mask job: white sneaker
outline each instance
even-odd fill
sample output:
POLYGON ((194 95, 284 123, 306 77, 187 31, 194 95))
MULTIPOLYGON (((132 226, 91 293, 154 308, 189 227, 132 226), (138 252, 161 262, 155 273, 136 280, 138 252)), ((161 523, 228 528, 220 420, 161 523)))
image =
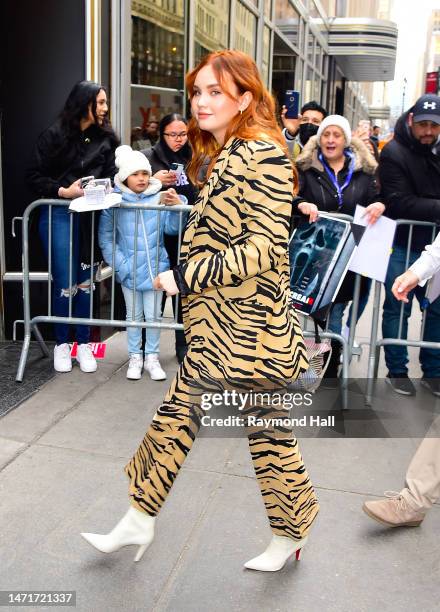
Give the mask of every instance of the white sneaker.
POLYGON ((54 369, 58 372, 70 372, 72 369, 72 361, 70 351, 71 353, 70 344, 66 343, 54 346, 54 369))
POLYGON ((157 354, 147 354, 145 360, 144 364, 144 368, 149 374, 152 380, 156 381, 165 380, 167 377, 165 372, 162 368, 159 361, 157 354))
POLYGON ((87 373, 91 373, 97 371, 97 364, 90 345, 88 344, 79 344, 77 348, 77 353, 76 360, 78 361, 81 371, 87 373))
POLYGON ((143 366, 143 359, 141 354, 135 354, 130 354, 129 362, 126 377, 131 380, 138 380, 141 378, 143 366))

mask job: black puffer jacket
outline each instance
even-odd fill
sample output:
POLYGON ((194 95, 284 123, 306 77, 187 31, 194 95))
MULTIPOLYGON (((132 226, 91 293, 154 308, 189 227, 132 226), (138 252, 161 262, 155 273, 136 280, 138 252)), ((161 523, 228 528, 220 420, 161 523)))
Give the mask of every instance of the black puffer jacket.
POLYGON ((58 189, 62 187, 66 188, 79 178, 92 175, 96 178, 109 178, 113 179, 116 172, 114 151, 118 144, 116 137, 111 133, 107 133, 93 125, 83 132, 79 132, 75 138, 68 140, 59 120, 41 134, 36 144, 31 163, 27 173, 27 182, 35 196, 39 198, 58 198, 58 189))
MULTIPOLYGON (((355 157, 353 174, 350 183, 343 191, 342 207, 338 208, 338 196, 335 188, 318 157, 319 149, 317 137, 313 136, 295 161, 299 172, 299 194, 294 200, 293 210, 294 214, 298 214, 298 204, 304 201, 316 204, 319 210, 327 212, 334 212, 354 216, 356 204, 365 207, 374 202, 382 201, 379 196, 379 189, 375 174, 378 164, 363 142, 357 138, 353 138, 350 147, 355 157)), ((354 287, 354 273, 348 272, 335 299, 335 302, 346 302, 352 299, 354 287)), ((338 183, 342 186, 346 179, 349 167, 348 157, 342 171, 338 173, 338 183)), ((367 283, 363 280, 361 284, 361 295, 367 290, 367 283)))
MULTIPOLYGON (((80 130, 74 138, 68 139, 59 119, 41 134, 35 146, 31 163, 26 175, 28 185, 36 198, 58 198, 58 191, 60 187, 68 188, 74 181, 82 177, 91 176, 98 178, 110 178, 112 182, 116 173, 115 160, 115 149, 118 145, 117 137, 111 130, 105 131, 94 125, 82 132, 80 130)), ((81 239, 80 248, 81 261, 90 263, 90 244, 92 221, 92 213, 81 213, 79 218, 81 239)), ((94 261, 98 263, 102 258, 98 244, 97 230, 98 224, 96 217, 95 222, 94 261)))
MULTIPOLYGON (((401 116, 396 124, 394 138, 382 150, 379 166, 379 176, 384 202, 387 206, 387 215, 394 219, 401 219, 440 222, 440 154, 433 149, 421 144, 412 135, 407 123, 409 111, 401 116)), ((427 243, 432 243, 432 233, 430 229, 415 229, 412 243, 414 251, 422 251, 427 243)), ((408 229, 403 227, 398 229, 395 239, 395 244, 406 246, 408 239, 408 229)))

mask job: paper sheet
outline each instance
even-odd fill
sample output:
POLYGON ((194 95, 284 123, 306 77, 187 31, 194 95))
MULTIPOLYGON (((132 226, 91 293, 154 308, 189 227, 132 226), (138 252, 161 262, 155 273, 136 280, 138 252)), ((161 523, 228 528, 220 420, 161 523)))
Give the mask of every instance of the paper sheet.
POLYGON ((79 197, 72 201, 69 207, 69 210, 77 212, 87 212, 99 210, 107 209, 111 207, 118 206, 122 201, 121 194, 117 193, 110 193, 105 196, 105 200, 103 204, 91 204, 86 201, 85 197, 79 197))
POLYGON ((367 226, 359 244, 356 248, 349 266, 349 270, 381 282, 385 281, 386 274, 387 270, 396 228, 396 222, 386 217, 382 216, 378 219, 374 225, 367 225, 367 218, 363 216, 365 213, 365 208, 357 205, 353 222, 359 225, 367 226))

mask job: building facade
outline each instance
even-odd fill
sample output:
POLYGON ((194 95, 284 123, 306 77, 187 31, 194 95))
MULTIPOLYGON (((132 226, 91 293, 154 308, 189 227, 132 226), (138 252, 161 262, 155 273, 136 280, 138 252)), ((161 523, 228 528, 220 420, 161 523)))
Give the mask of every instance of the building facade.
MULTIPOLYGON (((110 94, 112 123, 124 142, 129 144, 133 128, 171 112, 188 113, 183 76, 209 51, 231 47, 246 52, 255 59, 266 84, 281 105, 286 89, 299 90, 301 103, 316 99, 331 112, 343 113, 354 127, 361 118, 368 118, 373 82, 385 82, 393 78, 397 37, 396 25, 386 19, 377 19, 378 15, 386 17, 387 1, 359 2, 348 0, 65 0, 46 0, 43 4, 25 0, 19 4, 6 0, 0 7, 2 58, 15 57, 14 63, 2 62, 0 102, 2 111, 1 134, 2 175, 0 179, 0 273, 2 282, 0 296, 0 334, 10 338, 13 320, 21 319, 21 240, 10 233, 12 218, 20 215, 32 199, 24 180, 24 170, 38 134, 54 120, 74 82, 86 78, 107 84, 110 94)), ((33 248, 37 254, 32 258, 33 302, 44 305, 44 264, 35 231, 33 248)))

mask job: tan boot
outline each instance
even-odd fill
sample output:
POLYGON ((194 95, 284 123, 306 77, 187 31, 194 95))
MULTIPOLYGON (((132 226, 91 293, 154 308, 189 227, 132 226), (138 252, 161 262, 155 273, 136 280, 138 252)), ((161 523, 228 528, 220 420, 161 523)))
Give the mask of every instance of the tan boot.
POLYGON ((425 517, 425 513, 411 508, 404 498, 399 492, 387 491, 385 493, 386 499, 364 502, 363 507, 364 512, 371 518, 382 524, 390 527, 411 526, 419 526, 425 517))

